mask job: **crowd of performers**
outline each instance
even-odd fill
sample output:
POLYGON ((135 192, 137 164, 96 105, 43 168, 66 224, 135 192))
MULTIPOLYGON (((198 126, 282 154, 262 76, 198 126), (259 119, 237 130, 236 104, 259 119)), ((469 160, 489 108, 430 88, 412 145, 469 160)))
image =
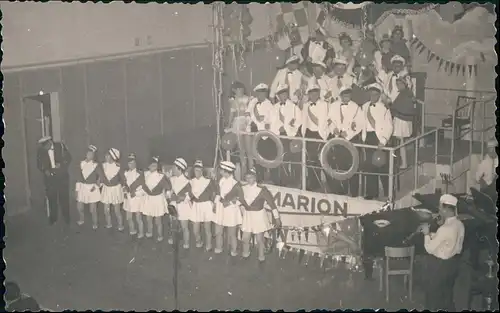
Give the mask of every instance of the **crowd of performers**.
MULTIPOLYGON (((261 82, 253 88, 254 96, 249 96, 244 85, 239 82, 233 82, 230 102, 231 111, 227 131, 238 134, 240 164, 244 173, 247 168, 257 167, 259 178, 263 179, 265 170, 256 164, 251 152, 253 143, 252 132, 267 130, 277 135, 292 137, 304 137, 326 141, 331 138, 341 137, 353 142, 382 147, 402 143, 413 134, 413 121, 416 114, 416 108, 409 68, 410 54, 403 38, 403 29, 397 25, 390 36, 385 35, 379 43, 375 43, 373 30, 367 30, 366 39, 372 38, 374 49, 370 64, 363 66, 356 60, 352 39, 346 34, 340 34, 341 49, 336 51, 327 43, 325 31, 320 27, 316 32, 316 36, 305 44, 301 56, 293 55, 288 58, 270 85, 261 82)), ((283 140, 285 151, 285 162, 295 163, 289 171, 283 167, 270 171, 270 180, 279 185, 300 181, 301 153, 291 153, 288 140, 283 140)), ((307 163, 308 167, 306 189, 312 191, 321 190, 321 173, 319 155, 323 142, 307 142, 307 163)), ((346 184, 327 177, 328 192, 338 194, 349 194, 354 197, 358 196, 359 177, 355 175, 346 184)), ((365 196, 370 199, 379 197, 378 175, 367 175, 365 196)), ((384 193, 388 194, 388 164, 376 167, 365 161, 366 172, 387 174, 381 177, 384 193)), ((262 155, 274 159, 276 148, 272 140, 263 138, 258 148, 262 155)), ((334 164, 339 170, 350 169, 350 158, 336 154, 334 164)), ((401 168, 407 168, 406 151, 403 147, 398 163, 401 168)), ((364 149, 364 160, 371 160, 376 149, 364 149)))
MULTIPOLYGON (((250 255, 250 242, 253 235, 258 249, 258 261, 265 261, 265 250, 264 233, 281 225, 280 216, 270 191, 265 187, 257 184, 255 168, 249 169, 245 176, 244 182, 237 181, 234 176, 235 166, 231 161, 224 161, 219 164, 219 180, 205 177, 205 170, 201 161, 196 161, 192 166, 192 173, 188 173, 188 163, 182 158, 177 158, 172 166, 163 165, 157 157, 153 157, 144 171, 139 170, 135 154, 128 155, 128 167, 122 169, 119 150, 111 148, 104 155, 105 160, 102 164, 96 161, 97 147, 90 145, 84 160, 80 162, 80 174, 75 191, 79 216, 78 225, 84 225, 84 208, 88 205, 91 213, 93 229, 98 229, 97 205, 100 201, 104 206, 105 228, 112 228, 112 207, 116 218, 116 227, 121 232, 125 228, 122 209, 124 210, 129 231, 132 236, 152 238, 155 227, 159 243, 164 240, 163 216, 171 214, 172 220, 179 221, 182 232, 183 248, 190 249, 190 228, 193 231, 197 248, 205 247, 208 252, 213 249, 216 254, 223 253, 224 231, 226 229, 231 256, 238 256, 238 231, 241 230, 242 250, 241 256, 247 259, 250 255), (215 244, 212 243, 212 223, 215 223, 215 244), (264 207, 266 203, 272 210, 270 215, 264 207)), ((168 244, 173 244, 172 232, 169 232, 168 244)))

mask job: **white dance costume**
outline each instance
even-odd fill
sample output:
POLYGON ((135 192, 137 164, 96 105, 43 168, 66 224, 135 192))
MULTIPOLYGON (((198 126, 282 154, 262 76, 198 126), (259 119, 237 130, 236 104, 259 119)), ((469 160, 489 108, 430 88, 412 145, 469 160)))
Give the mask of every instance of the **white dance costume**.
POLYGON ((192 213, 191 220, 194 222, 210 222, 214 221, 215 217, 213 210, 214 200, 217 190, 215 183, 211 180, 205 177, 198 178, 193 178, 190 182, 191 186, 190 199, 192 203, 192 213))
POLYGON ((170 185, 167 178, 163 173, 148 171, 144 173, 143 189, 145 193, 140 212, 147 216, 158 217, 165 215, 168 211, 168 203, 164 192, 170 189, 170 185))
POLYGON ((85 160, 80 162, 80 176, 76 184, 75 189, 76 194, 77 202, 87 204, 96 203, 101 200, 101 196, 98 184, 99 175, 98 172, 98 163, 93 161, 87 161, 85 160))
POLYGON ((129 170, 124 173, 126 186, 125 187, 124 211, 135 213, 136 212, 140 212, 144 199, 145 194, 142 187, 144 179, 141 172, 136 169, 132 169, 134 170, 129 170))
POLYGON ((172 188, 172 195, 171 199, 177 210, 178 220, 183 221, 192 220, 193 211, 190 199, 189 198, 189 194, 191 190, 191 185, 189 179, 183 174, 179 176, 171 176, 170 180, 172 188))
POLYGON ((123 182, 123 178, 120 166, 114 163, 105 163, 102 165, 101 176, 101 183, 103 184, 101 194, 101 202, 105 204, 111 204, 115 205, 123 203, 124 199, 124 195, 122 187, 123 182))
POLYGON ((242 205, 245 209, 243 215, 243 221, 241 229, 244 232, 255 234, 263 233, 273 228, 266 210, 264 206, 266 203, 270 206, 272 210, 276 209, 272 195, 266 187, 261 187, 256 184, 252 185, 246 185, 242 187, 244 198, 242 205))
POLYGON ((219 191, 215 202, 216 206, 215 223, 221 226, 232 227, 237 226, 242 224, 242 218, 241 211, 239 207, 240 203, 239 199, 241 198, 242 194, 241 190, 241 186, 232 176, 228 178, 221 178, 219 182, 219 191))

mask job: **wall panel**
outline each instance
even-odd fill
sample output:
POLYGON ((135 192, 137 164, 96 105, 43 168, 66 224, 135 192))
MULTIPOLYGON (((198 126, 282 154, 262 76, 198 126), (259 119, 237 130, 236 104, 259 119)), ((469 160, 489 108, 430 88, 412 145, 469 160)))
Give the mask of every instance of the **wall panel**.
POLYGON ((129 138, 129 146, 130 152, 136 153, 139 160, 144 162, 146 158, 149 158, 148 151, 148 139, 161 133, 161 120, 160 109, 161 101, 160 78, 159 55, 153 55, 130 59, 126 60, 126 73, 127 83, 126 87, 128 118, 127 123, 129 138))
POLYGON ((216 115, 215 106, 213 105, 212 94, 213 84, 212 51, 208 48, 202 49, 192 49, 193 56, 192 57, 195 64, 194 70, 192 72, 193 75, 192 82, 194 92, 192 93, 193 97, 195 112, 195 119, 194 121, 197 127, 213 125, 215 123, 216 115))
POLYGON ((18 74, 8 74, 4 76, 4 94, 3 92, 4 101, 3 105, 4 109, 3 117, 5 130, 3 136, 4 146, 2 150, 2 157, 5 164, 3 171, 5 178, 5 204, 6 214, 9 215, 24 211, 29 205, 26 194, 28 182, 27 183, 26 158, 23 137, 23 126, 21 106, 21 87, 19 83, 18 74))

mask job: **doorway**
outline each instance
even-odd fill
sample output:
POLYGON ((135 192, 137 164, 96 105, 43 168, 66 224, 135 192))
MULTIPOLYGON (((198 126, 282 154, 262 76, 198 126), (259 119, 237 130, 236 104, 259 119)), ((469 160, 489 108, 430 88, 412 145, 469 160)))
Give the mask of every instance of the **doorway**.
POLYGON ((43 177, 37 166, 37 155, 39 147, 38 140, 42 137, 47 136, 51 136, 56 142, 61 140, 61 122, 59 106, 59 93, 55 92, 47 93, 40 91, 39 94, 25 96, 22 100, 22 111, 24 119, 25 145, 27 156, 27 168, 29 188, 29 201, 32 209, 41 209, 46 207, 45 192, 44 188, 43 177))

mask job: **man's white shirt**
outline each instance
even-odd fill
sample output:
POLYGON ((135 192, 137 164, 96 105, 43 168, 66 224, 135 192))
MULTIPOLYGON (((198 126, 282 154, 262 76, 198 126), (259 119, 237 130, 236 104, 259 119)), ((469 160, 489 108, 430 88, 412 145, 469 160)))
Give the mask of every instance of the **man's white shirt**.
POLYGON ((319 99, 315 102, 309 101, 305 103, 302 114, 303 118, 303 128, 308 129, 312 131, 318 132, 322 139, 326 140, 328 137, 330 132, 327 124, 328 116, 328 103, 323 100, 319 99))
POLYGON ((336 127, 340 132, 345 131, 348 136, 344 139, 351 140, 355 136, 361 132, 363 128, 364 118, 364 114, 363 110, 359 105, 352 101, 350 101, 343 105, 341 100, 337 100, 330 105, 329 112, 329 118, 332 122, 329 128, 331 133, 333 134, 336 127))
POLYGON ((352 87, 352 86, 355 81, 355 77, 349 74, 345 73, 344 75, 340 76, 336 75, 331 78, 330 79, 330 83, 332 95, 332 98, 334 101, 339 100, 340 90, 341 88, 348 87, 352 87))
POLYGON ((276 111, 275 113, 276 108, 268 98, 260 102, 257 98, 252 98, 249 103, 248 110, 247 112, 250 114, 251 119, 256 125, 258 130, 264 130, 266 129, 265 125, 268 124, 272 125, 275 121, 276 115, 276 111), (260 122, 257 118, 257 116, 263 116, 264 120, 260 122))
POLYGON ((452 217, 447 219, 446 219, 443 225, 439 227, 436 233, 426 235, 424 239, 424 247, 429 254, 441 259, 446 260, 462 252, 464 236, 465 236, 465 228, 462 222, 456 217, 452 217))
POLYGON ((333 88, 332 83, 332 79, 328 76, 325 74, 318 78, 314 75, 309 78, 308 84, 309 86, 314 85, 318 85, 320 88, 320 98, 328 102, 332 99, 333 90, 331 89, 333 88), (331 93, 330 94, 329 98, 325 96, 329 93, 331 93))
POLYGON ((389 97, 391 101, 394 101, 399 94, 399 91, 396 84, 396 80, 399 78, 404 78, 408 87, 408 89, 412 90, 412 82, 410 77, 407 71, 404 70, 396 74, 392 71, 388 73, 382 72, 379 73, 379 78, 383 81, 383 85, 384 93, 389 97))
POLYGON ((297 91, 301 89, 303 82, 303 76, 302 72, 298 70, 290 71, 286 68, 279 69, 270 87, 270 98, 274 100, 278 86, 283 85, 289 85, 289 99, 296 103, 298 102, 297 91))
POLYGON ((380 143, 385 146, 392 135, 393 131, 392 115, 391 115, 390 111, 382 102, 378 101, 373 106, 371 102, 364 103, 363 107, 363 119, 362 140, 366 142, 366 136, 367 132, 375 131, 377 137, 380 143), (373 126, 370 122, 369 115, 373 118, 374 121, 373 126))
POLYGON ((283 127, 285 130, 287 136, 296 136, 298 129, 302 123, 302 112, 298 106, 293 102, 288 99, 283 104, 280 102, 276 103, 278 114, 279 128, 283 127), (290 125, 292 120, 294 120, 293 126, 290 125))

